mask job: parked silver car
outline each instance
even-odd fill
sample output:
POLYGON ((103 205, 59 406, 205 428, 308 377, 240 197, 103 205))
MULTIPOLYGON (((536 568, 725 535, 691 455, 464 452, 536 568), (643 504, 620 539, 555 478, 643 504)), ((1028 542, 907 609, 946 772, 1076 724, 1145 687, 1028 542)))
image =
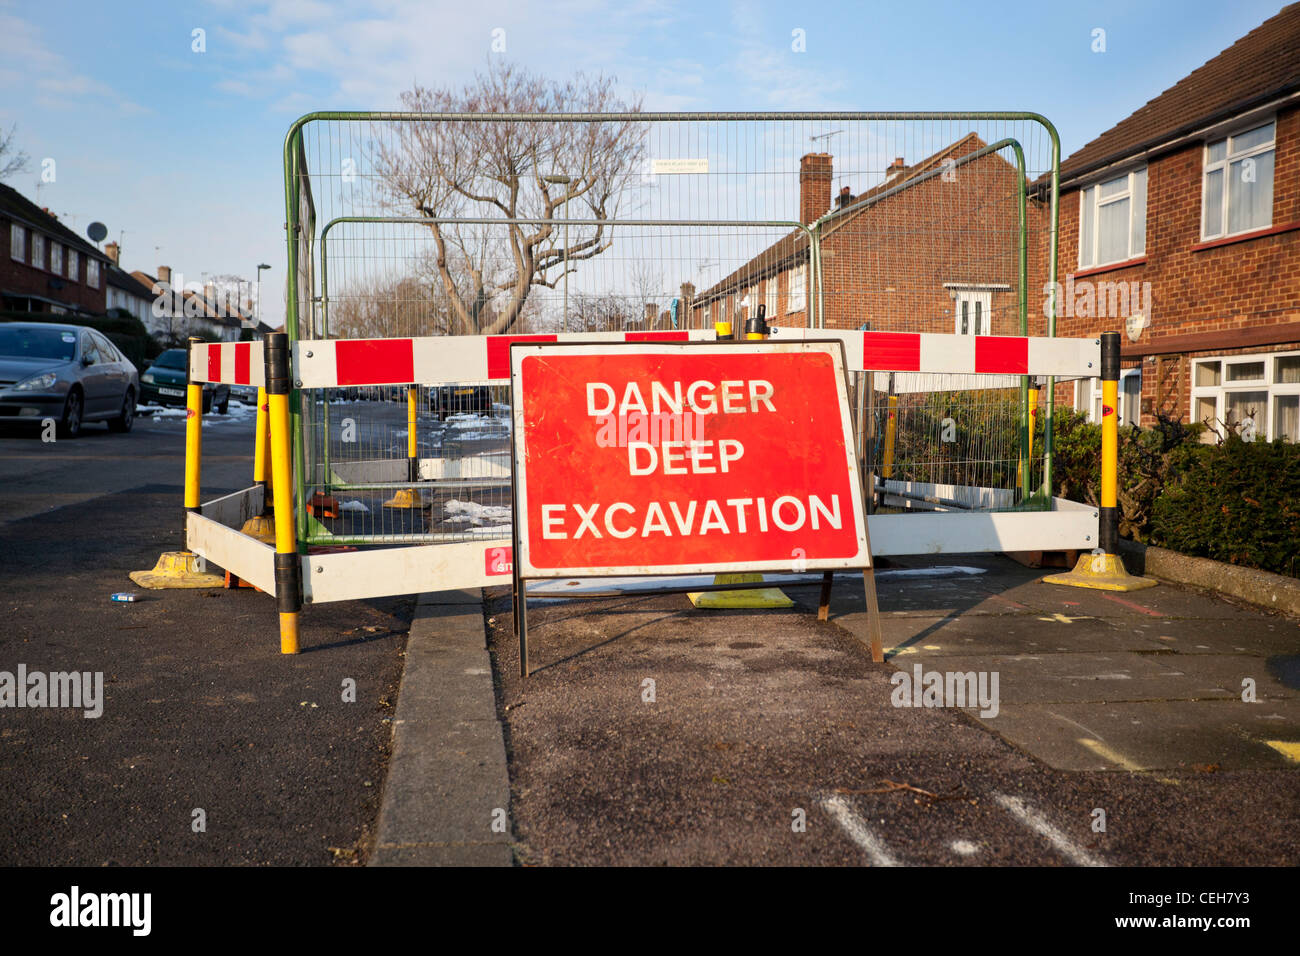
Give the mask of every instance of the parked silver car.
POLYGON ((140 385, 137 368, 101 333, 83 326, 43 323, 12 322, 0 324, 0 422, 37 422, 53 418, 64 437, 76 437, 86 421, 106 421, 113 431, 128 432, 132 427, 140 385))

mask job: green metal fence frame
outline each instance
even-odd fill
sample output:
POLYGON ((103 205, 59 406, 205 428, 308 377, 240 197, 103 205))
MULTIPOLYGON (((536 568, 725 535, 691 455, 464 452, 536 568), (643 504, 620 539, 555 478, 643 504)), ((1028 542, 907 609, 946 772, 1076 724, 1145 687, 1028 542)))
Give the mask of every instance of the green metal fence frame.
MULTIPOLYGON (((316 121, 363 122, 603 123, 608 122, 666 123, 677 122, 829 121, 834 122, 997 121, 1038 123, 1049 136, 1051 154, 1049 202, 1047 315, 1049 337, 1056 335, 1056 296, 1058 261, 1060 137, 1053 124, 1039 113, 1023 111, 899 111, 640 113, 436 113, 389 111, 315 111, 302 115, 289 126, 283 148, 288 276, 285 327, 291 345, 300 339, 299 251, 303 228, 297 167, 303 156, 303 129, 316 121)), ((1021 186, 1018 192, 1018 267, 1020 278, 1018 305, 1022 334, 1028 334, 1027 245, 1026 200, 1033 185, 1027 182, 1023 146, 1013 138, 1004 138, 954 162, 955 167, 1009 147, 1015 153, 1021 186)), ((810 259, 816 291, 818 328, 824 327, 824 304, 820 247, 821 226, 838 211, 832 211, 809 226, 781 221, 718 221, 716 225, 797 227, 809 232, 810 259)), ((332 218, 321 231, 321 296, 327 288, 326 237, 329 229, 340 222, 425 223, 462 223, 531 224, 550 220, 458 219, 365 216, 332 218)), ((1042 499, 1051 503, 1055 377, 1046 379, 1042 499)), ((293 451, 298 476, 304 475, 306 462, 299 383, 294 380, 290 398, 293 451)), ((1028 378, 1021 377, 1022 489, 1029 496, 1030 461, 1027 453, 1029 431, 1028 378)), ((316 543, 308 530, 306 488, 300 480, 294 490, 298 551, 305 554, 309 543, 316 543)), ((573 220, 572 224, 709 226, 715 222, 690 220, 573 220)), ((871 198, 875 202, 906 186, 942 173, 938 169, 871 198)), ((314 254, 315 235, 307 235, 309 257, 314 254)), ((307 289, 308 315, 314 289, 307 289)), ((330 536, 331 543, 342 543, 342 539, 330 536)), ((314 232, 314 215, 307 229, 314 232)))

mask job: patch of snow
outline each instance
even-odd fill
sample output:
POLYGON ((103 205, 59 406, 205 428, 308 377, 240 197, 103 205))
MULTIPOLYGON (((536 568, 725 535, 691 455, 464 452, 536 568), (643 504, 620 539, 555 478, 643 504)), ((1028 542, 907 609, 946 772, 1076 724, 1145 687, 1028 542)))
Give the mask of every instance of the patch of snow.
MULTIPOLYGON (((477 526, 472 533, 485 533, 499 531, 501 522, 510 520, 511 512, 510 506, 486 505, 470 501, 462 501, 453 499, 444 503, 445 521, 454 524, 466 524, 477 526), (493 527, 483 528, 486 524, 493 527)), ((511 528, 507 524, 504 529, 508 534, 511 528)))
POLYGON ((355 511, 365 513, 369 513, 370 509, 361 501, 353 499, 343 502, 340 506, 341 511, 355 511))

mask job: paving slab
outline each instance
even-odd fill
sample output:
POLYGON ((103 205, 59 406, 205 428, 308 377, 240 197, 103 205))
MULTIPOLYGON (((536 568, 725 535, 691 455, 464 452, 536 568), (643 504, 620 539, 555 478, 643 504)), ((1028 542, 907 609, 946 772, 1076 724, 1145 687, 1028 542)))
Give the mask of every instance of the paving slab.
POLYGON ((394 737, 372 866, 511 865, 510 790, 503 733, 497 715, 493 677, 485 639, 481 592, 444 592, 420 597, 412 623, 393 728, 394 737))
MULTIPOLYGON (((880 592, 887 661, 906 672, 919 662, 926 670, 999 672, 1000 710, 996 718, 975 717, 1011 743, 1059 769, 1171 768, 1196 764, 1241 767, 1295 766, 1281 749, 1266 740, 1300 741, 1300 716, 1296 688, 1300 683, 1300 627, 1295 620, 1169 584, 1127 595, 1041 584, 1042 571, 989 563, 984 575, 962 581, 935 579, 909 595, 880 592), (1243 679, 1253 679, 1258 704, 1242 704, 1243 679), (1124 720, 1113 716, 1120 706, 1140 711, 1124 720)), ((865 641, 870 631, 862 596, 845 592, 832 606, 832 620, 865 641)), ((802 588, 798 606, 808 608, 815 597, 802 588)), ((966 563, 965 558, 944 557, 947 563, 966 563)))
MULTIPOLYGON (((1300 765, 1268 741, 1300 743, 1300 700, 1288 699, 1249 704, 1236 700, 1194 701, 1151 701, 1110 703, 1004 704, 996 718, 982 720, 985 725, 1054 768, 1075 771, 1098 770, 1187 770, 1201 772, 1263 768, 1300 769, 1300 765)), ((1300 799, 1300 774, 1292 773, 1277 777, 1276 784, 1300 799)))

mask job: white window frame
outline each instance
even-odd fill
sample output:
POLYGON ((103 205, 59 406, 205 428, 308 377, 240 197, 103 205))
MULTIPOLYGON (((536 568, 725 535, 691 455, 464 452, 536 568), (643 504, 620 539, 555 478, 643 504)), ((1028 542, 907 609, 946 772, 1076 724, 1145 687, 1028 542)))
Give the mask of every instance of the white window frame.
POLYGON ((66 254, 67 278, 73 282, 79 282, 79 275, 80 257, 77 250, 69 248, 66 254))
POLYGON ((771 276, 766 281, 764 293, 764 304, 766 308, 766 318, 768 322, 774 322, 778 317, 778 285, 776 276, 771 276))
POLYGON ((15 222, 11 222, 11 258, 17 261, 26 263, 27 257, 27 244, 26 240, 27 232, 23 226, 15 222))
POLYGON ((91 288, 98 289, 100 286, 100 264, 98 260, 93 258, 87 257, 86 281, 86 285, 91 288))
POLYGON ((64 271, 64 246, 57 242, 52 242, 50 246, 50 270, 54 275, 62 276, 64 271))
MULTIPOLYGON (((1254 353, 1235 355, 1209 356, 1193 359, 1191 363, 1191 389, 1189 417, 1194 417, 1198 399, 1210 399, 1214 401, 1215 414, 1206 440, 1212 440, 1215 435, 1222 437, 1223 417, 1226 411, 1227 395, 1232 392, 1266 392, 1266 397, 1262 411, 1263 422, 1255 421, 1256 439, 1273 440, 1275 420, 1275 399, 1281 396, 1300 396, 1300 383, 1281 383, 1276 381, 1276 359, 1300 356, 1300 351, 1254 353), (1232 365, 1252 364, 1264 362, 1263 378, 1228 382, 1228 368, 1232 365), (1219 381, 1218 385, 1196 386, 1196 373, 1198 365, 1219 362, 1219 381)), ((1200 418, 1193 418, 1192 424, 1200 423, 1200 418)))
POLYGON ((806 265, 800 265, 788 273, 787 314, 791 314, 805 311, 807 306, 806 281, 806 265))
POLYGON ((1098 268, 1107 265, 1139 258, 1145 255, 1145 241, 1147 205, 1147 165, 1142 165, 1118 176, 1113 176, 1079 190, 1079 249, 1078 264, 1080 269, 1098 268), (1130 201, 1126 254, 1117 259, 1099 260, 1100 238, 1099 220, 1102 208, 1126 199, 1130 201), (1101 187, 1122 179, 1126 180, 1124 189, 1106 197, 1101 197, 1101 187), (1085 219, 1090 225, 1089 241, 1085 243, 1085 219), (1137 226, 1140 222, 1142 227, 1140 240, 1137 234, 1137 226))
POLYGON ((37 232, 32 232, 32 253, 30 261, 31 265, 43 271, 47 269, 46 246, 44 234, 37 232))
MULTIPOLYGON (((1225 135, 1206 142, 1203 147, 1202 204, 1200 215, 1200 232, 1202 241, 1208 241, 1246 234, 1271 227, 1272 223, 1272 207, 1270 203, 1268 223, 1250 226, 1235 232, 1228 232, 1230 191, 1228 181, 1230 165, 1234 162, 1276 150, 1277 125, 1275 116, 1263 121, 1255 120, 1225 135), (1221 169, 1223 173, 1221 192, 1220 231, 1213 234, 1205 233, 1205 216, 1207 201, 1207 183, 1210 174, 1221 169), (1250 149, 1237 152, 1232 152, 1232 141, 1237 137, 1269 125, 1273 126, 1273 137, 1268 141, 1250 149), (1221 142, 1225 144, 1225 154, 1222 160, 1211 163, 1209 159, 1210 148, 1221 142)), ((1274 159, 1274 177, 1276 173, 1276 153, 1274 159)))
MULTIPOLYGON (((1085 412, 1089 422, 1099 425, 1102 421, 1102 383, 1100 378, 1074 380, 1073 406, 1075 410, 1085 412), (1087 398, 1082 394, 1087 388, 1087 398)), ((1142 376, 1142 368, 1136 367, 1122 370, 1117 391, 1117 412, 1119 425, 1139 425, 1141 420, 1141 386, 1138 390, 1138 409, 1133 409, 1128 407, 1125 391, 1125 379, 1142 376)))

